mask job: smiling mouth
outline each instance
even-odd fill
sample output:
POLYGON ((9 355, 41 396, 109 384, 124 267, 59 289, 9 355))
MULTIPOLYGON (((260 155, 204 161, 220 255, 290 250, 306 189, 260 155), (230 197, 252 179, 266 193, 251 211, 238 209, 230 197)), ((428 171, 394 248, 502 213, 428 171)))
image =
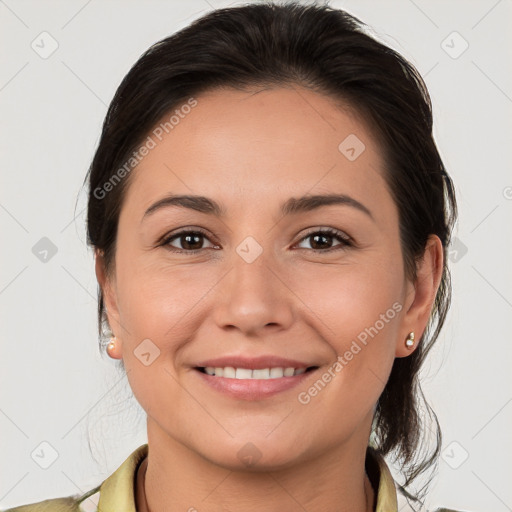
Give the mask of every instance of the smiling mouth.
POLYGON ((213 377, 221 377, 229 379, 250 380, 266 380, 277 379, 285 377, 291 377, 303 374, 314 370, 318 368, 317 366, 304 367, 300 368, 286 367, 278 367, 255 369, 228 367, 196 367, 195 369, 203 373, 213 377))

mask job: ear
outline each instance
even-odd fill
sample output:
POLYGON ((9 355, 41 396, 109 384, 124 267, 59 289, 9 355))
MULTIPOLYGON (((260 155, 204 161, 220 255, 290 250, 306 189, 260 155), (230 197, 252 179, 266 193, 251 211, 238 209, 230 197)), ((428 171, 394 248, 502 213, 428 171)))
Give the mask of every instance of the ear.
MULTIPOLYGON (((118 336, 120 329, 119 312, 117 302, 117 295, 115 289, 115 284, 107 277, 103 251, 96 249, 95 254, 95 271, 97 279, 102 291, 108 322, 114 334, 118 336)), ((117 358, 121 358, 120 348, 121 342, 118 338, 115 351, 110 352, 111 357, 117 358)))
POLYGON ((417 264, 417 277, 414 283, 408 282, 404 303, 406 311, 402 321, 399 339, 397 340, 395 357, 405 357, 414 352, 426 328, 442 276, 444 260, 442 243, 438 236, 430 235, 427 241, 423 257, 417 264), (410 349, 406 347, 405 341, 410 331, 415 333, 415 345, 410 349))

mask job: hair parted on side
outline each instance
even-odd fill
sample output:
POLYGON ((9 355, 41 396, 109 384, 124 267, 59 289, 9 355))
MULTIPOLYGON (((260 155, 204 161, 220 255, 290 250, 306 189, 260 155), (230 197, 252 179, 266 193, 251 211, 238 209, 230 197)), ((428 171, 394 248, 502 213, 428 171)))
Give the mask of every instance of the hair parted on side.
MULTIPOLYGON (((375 134, 382 149, 385 163, 385 179, 399 212, 401 245, 406 276, 413 281, 416 276, 416 264, 423 255, 429 234, 437 234, 443 245, 445 258, 442 277, 429 322, 416 350, 409 356, 395 359, 389 379, 378 401, 372 429, 372 445, 381 455, 394 454, 402 469, 404 495, 415 478, 436 464, 441 448, 441 432, 435 415, 425 400, 420 385, 418 374, 444 323, 451 299, 451 284, 446 258, 457 210, 454 187, 446 171, 433 138, 431 100, 423 80, 415 68, 397 52, 368 35, 366 25, 345 11, 324 5, 290 2, 285 4, 259 3, 214 10, 178 32, 154 44, 137 61, 122 81, 108 109, 98 146, 85 180, 89 187, 87 222, 88 243, 103 254, 107 276, 114 274, 117 229, 120 211, 131 180, 130 172, 107 194, 96 193, 125 162, 163 116, 194 96, 218 88, 284 87, 298 85, 329 96, 359 113, 375 134), (434 447, 428 448, 421 408, 434 420, 434 447)), ((106 322, 103 295, 98 289, 98 320, 100 337, 106 322)), ((426 486, 413 498, 420 500, 425 493, 426 486)))

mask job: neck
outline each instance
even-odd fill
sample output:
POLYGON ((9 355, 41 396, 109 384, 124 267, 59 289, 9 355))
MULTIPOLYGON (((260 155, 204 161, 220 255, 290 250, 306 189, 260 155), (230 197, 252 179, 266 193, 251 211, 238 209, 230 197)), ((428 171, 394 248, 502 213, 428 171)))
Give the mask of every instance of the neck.
POLYGON ((138 512, 188 511, 217 512, 236 509, 237 512, 314 510, 344 512, 370 512, 374 511, 375 493, 365 472, 364 462, 367 439, 364 445, 353 443, 334 450, 323 456, 306 460, 291 468, 265 472, 251 472, 224 468, 205 459, 164 433, 154 425, 152 429, 148 418, 148 456, 139 467, 136 486, 136 507, 138 512))

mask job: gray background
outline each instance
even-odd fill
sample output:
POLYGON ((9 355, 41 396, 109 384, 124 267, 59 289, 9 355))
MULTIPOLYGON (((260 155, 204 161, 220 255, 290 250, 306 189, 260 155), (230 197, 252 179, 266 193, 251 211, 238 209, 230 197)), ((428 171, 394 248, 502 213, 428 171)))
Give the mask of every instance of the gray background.
MULTIPOLYGON (((116 371, 113 361, 98 354, 96 328, 96 284, 92 253, 85 245, 85 193, 80 189, 95 148, 107 106, 123 76, 146 48, 210 10, 240 3, 214 0, 174 1, 0 1, 0 72, 1 158, 0 221, 2 240, 0 275, 1 346, 0 369, 0 508, 86 491, 106 479, 135 448, 146 441, 143 412, 131 396, 126 379, 116 371)), ((426 508, 443 505, 474 511, 512 511, 512 493, 510 464, 512 408, 510 321, 512 304, 511 238, 512 180, 510 162, 512 89, 510 24, 512 7, 510 0, 452 1, 401 0, 375 1, 332 1, 330 5, 345 8, 373 27, 378 37, 414 63, 425 78, 433 100, 436 137, 443 159, 455 182, 461 215, 451 253, 454 299, 448 322, 424 371, 424 390, 439 418, 444 433, 443 456, 426 508)))

